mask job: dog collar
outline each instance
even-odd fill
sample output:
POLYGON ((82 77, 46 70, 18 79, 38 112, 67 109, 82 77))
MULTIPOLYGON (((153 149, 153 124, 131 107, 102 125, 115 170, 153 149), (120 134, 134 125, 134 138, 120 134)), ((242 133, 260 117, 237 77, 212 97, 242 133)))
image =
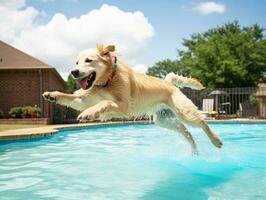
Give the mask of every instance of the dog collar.
POLYGON ((101 87, 107 87, 108 85, 113 79, 116 73, 117 67, 118 67, 117 62, 117 58, 114 54, 114 53, 109 52, 111 62, 112 70, 111 74, 107 81, 104 85, 96 85, 94 86, 101 87))

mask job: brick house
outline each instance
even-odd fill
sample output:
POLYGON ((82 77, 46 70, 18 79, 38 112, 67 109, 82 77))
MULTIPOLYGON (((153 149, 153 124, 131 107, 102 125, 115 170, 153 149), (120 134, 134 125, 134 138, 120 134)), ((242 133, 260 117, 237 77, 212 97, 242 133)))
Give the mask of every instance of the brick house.
MULTIPOLYGON (((41 108, 42 112, 42 117, 50 119, 50 122, 54 122, 56 119, 54 118, 55 112, 60 113, 61 107, 54 104, 49 103, 43 100, 42 96, 41 96, 44 91, 50 91, 55 90, 64 91, 65 87, 65 82, 56 70, 56 69, 41 61, 9 45, 0 40, 0 108, 4 113, 7 118, 10 108, 17 106, 34 106, 36 105, 41 108)), ((58 116, 57 119, 58 122, 58 116)))

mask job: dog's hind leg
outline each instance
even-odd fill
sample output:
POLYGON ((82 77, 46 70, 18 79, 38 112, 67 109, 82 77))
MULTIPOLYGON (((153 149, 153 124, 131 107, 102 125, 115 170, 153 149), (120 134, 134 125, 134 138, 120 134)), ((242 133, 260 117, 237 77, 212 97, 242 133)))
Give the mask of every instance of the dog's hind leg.
POLYGON ((187 129, 176 117, 173 112, 169 109, 164 109, 156 112, 154 116, 154 122, 158 125, 164 128, 166 128, 173 131, 181 133, 184 137, 189 143, 191 147, 192 151, 192 154, 198 154, 197 147, 195 142, 191 134, 187 129))
POLYGON ((202 128, 207 135, 210 139, 211 141, 216 147, 221 148, 222 146, 222 142, 216 134, 211 130, 207 124, 202 118, 196 107, 192 102, 192 101, 185 96, 179 89, 176 89, 173 93, 169 99, 168 104, 168 105, 175 113, 182 122, 184 122, 189 125, 202 128))

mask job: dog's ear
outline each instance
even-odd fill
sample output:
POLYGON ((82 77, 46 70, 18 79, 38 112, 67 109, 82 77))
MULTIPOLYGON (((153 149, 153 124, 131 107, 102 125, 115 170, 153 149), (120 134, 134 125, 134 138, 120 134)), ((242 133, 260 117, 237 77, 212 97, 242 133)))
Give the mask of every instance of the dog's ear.
POLYGON ((101 44, 97 44, 97 49, 100 55, 102 56, 106 55, 110 52, 114 52, 115 50, 115 45, 111 44, 104 46, 101 44))
POLYGON ((104 53, 106 54, 110 52, 114 52, 115 50, 115 45, 111 44, 107 45, 104 47, 104 53))

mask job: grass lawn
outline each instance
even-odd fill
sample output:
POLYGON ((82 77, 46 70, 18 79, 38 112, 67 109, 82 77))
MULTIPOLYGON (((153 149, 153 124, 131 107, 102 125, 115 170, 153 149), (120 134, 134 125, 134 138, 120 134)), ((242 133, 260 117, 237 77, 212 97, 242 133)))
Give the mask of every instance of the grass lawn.
POLYGON ((0 131, 10 130, 15 129, 28 128, 32 128, 43 127, 48 126, 50 125, 46 125, 36 124, 38 125, 32 124, 0 124, 0 131))

